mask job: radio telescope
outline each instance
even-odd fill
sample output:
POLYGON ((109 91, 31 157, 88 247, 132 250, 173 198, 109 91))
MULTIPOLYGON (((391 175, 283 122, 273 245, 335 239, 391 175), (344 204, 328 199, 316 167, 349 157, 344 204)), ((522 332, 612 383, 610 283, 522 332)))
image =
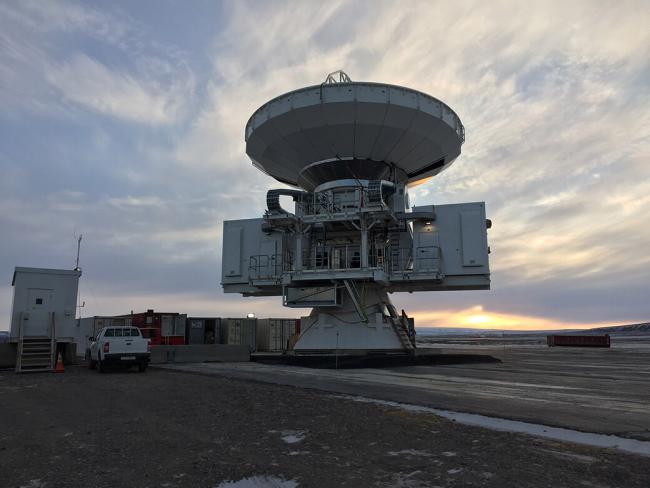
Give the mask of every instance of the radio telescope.
POLYGON ((281 296, 285 307, 312 308, 310 315, 302 318, 301 334, 294 348, 294 354, 325 354, 412 353, 416 350, 414 322, 404 311, 398 312, 387 295, 393 292, 490 289, 485 203, 409 206, 408 186, 442 172, 460 155, 465 136, 462 123, 454 111, 438 99, 412 89, 386 84, 353 81, 343 72, 330 73, 324 83, 292 91, 266 102, 250 118, 245 129, 246 152, 257 168, 293 189, 274 189, 267 192, 267 210, 262 218, 224 221, 222 285, 225 292, 253 296, 281 296), (279 204, 282 196, 292 199, 294 208, 286 209, 279 204))

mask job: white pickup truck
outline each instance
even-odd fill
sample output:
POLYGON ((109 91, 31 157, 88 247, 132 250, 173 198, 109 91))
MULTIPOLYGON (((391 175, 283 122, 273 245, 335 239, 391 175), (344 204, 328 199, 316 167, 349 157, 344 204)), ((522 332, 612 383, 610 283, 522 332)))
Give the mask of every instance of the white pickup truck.
POLYGON ((99 372, 105 372, 107 366, 116 364, 125 365, 138 365, 139 371, 144 372, 148 365, 150 358, 150 343, 148 339, 143 338, 138 327, 103 327, 95 338, 90 338, 90 344, 86 352, 86 358, 90 369, 98 368, 99 372))

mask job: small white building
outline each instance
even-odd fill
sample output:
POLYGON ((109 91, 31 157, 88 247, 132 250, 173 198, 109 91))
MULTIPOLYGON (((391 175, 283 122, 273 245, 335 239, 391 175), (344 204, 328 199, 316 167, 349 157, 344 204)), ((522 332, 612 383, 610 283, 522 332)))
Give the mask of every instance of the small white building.
POLYGON ((56 353, 61 352, 65 357, 74 358, 75 340, 79 335, 75 318, 77 305, 78 285, 81 270, 70 270, 16 267, 13 276, 12 284, 14 288, 10 334, 10 341, 17 344, 16 371, 39 370, 51 369, 56 359, 56 353))

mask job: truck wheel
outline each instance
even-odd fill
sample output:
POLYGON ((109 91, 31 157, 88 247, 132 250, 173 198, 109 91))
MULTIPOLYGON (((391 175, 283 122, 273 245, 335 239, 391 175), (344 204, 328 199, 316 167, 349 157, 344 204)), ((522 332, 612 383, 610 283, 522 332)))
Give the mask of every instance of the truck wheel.
POLYGON ((90 354, 87 354, 87 356, 88 368, 92 370, 96 368, 97 364, 97 362, 91 359, 91 358, 90 354))
POLYGON ((138 364, 138 371, 141 373, 145 372, 147 367, 147 363, 144 361, 143 361, 138 364))
POLYGON ((106 372, 106 368, 104 362, 102 362, 101 357, 98 360, 98 370, 100 373, 104 373, 106 372))

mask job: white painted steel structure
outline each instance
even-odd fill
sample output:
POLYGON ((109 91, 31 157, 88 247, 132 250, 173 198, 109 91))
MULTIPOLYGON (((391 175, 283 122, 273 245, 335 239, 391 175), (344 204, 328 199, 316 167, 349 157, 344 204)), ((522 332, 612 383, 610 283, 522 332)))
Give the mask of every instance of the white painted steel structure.
POLYGON ((449 166, 460 154, 465 135, 461 120, 446 104, 421 92, 392 85, 351 81, 339 72, 329 75, 325 83, 287 93, 260 107, 251 117, 245 128, 246 150, 254 165, 279 181, 301 189, 271 189, 267 195, 267 211, 262 218, 224 222, 222 285, 225 292, 241 293, 247 296, 282 296, 285 307, 313 307, 311 315, 302 319, 302 332, 294 352, 308 354, 340 352, 351 353, 415 351, 414 321, 396 310, 386 294, 397 291, 490 289, 486 218, 484 202, 447 205, 410 207, 407 186, 435 175, 449 166), (279 205, 281 196, 292 198, 295 207, 288 210, 279 205))
POLYGON ((47 371, 54 367, 57 351, 68 357, 73 356, 75 344, 79 336, 76 319, 78 283, 82 270, 70 270, 16 267, 13 275, 12 284, 14 289, 11 320, 10 341, 17 343, 16 372, 39 371, 47 371))
POLYGON ((17 341, 21 334, 21 326, 23 336, 48 337, 53 335, 58 342, 73 342, 77 335, 75 318, 77 305, 78 281, 81 274, 81 270, 71 270, 17 267, 14 271, 12 282, 14 292, 13 297, 10 336, 12 341, 17 341))

